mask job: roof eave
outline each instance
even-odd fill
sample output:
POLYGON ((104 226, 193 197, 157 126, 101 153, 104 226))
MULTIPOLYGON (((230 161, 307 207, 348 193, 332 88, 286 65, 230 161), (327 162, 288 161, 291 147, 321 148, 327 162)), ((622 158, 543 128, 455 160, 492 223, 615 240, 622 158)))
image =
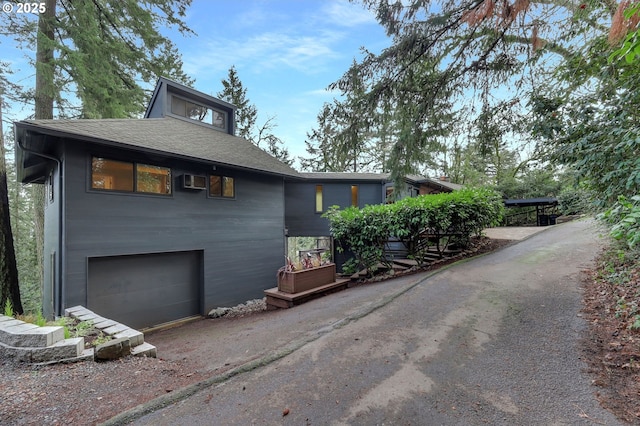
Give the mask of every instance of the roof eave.
POLYGON ((17 133, 21 126, 25 131, 31 131, 36 133, 55 137, 73 139, 96 144, 123 149, 138 151, 153 155, 158 155, 170 158, 203 163, 209 165, 223 166, 231 168, 284 177, 284 176, 297 177, 297 172, 292 174, 278 171, 260 169, 239 164, 235 164, 221 161, 210 160, 192 156, 164 151, 151 148, 137 146, 115 141, 92 137, 87 135, 79 135, 75 133, 67 132, 62 131, 39 126, 37 124, 23 121, 14 123, 17 133))

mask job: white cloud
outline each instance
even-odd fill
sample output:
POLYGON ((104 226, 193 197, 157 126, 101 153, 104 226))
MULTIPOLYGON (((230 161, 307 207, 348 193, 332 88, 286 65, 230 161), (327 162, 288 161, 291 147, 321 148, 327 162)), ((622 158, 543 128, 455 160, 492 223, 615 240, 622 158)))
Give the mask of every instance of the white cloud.
POLYGON ((343 35, 327 32, 317 35, 292 35, 284 33, 268 32, 252 36, 244 40, 218 39, 200 43, 189 46, 190 53, 183 52, 185 71, 191 75, 227 70, 231 65, 242 66, 256 73, 260 73, 264 70, 281 69, 283 65, 288 68, 310 75, 316 74, 326 70, 332 60, 341 55, 331 47, 343 35))
POLYGON ((366 9, 360 4, 343 1, 334 1, 324 6, 324 11, 332 24, 341 26, 352 27, 365 24, 374 24, 377 22, 373 13, 366 9))

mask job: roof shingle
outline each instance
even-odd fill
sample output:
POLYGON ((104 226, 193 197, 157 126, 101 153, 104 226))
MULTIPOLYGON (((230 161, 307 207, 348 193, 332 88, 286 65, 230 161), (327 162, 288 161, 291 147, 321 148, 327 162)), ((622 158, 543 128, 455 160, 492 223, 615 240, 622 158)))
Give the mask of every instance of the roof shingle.
POLYGON ((16 123, 17 128, 24 127, 30 131, 126 148, 142 149, 175 157, 198 160, 285 176, 299 177, 297 171, 270 155, 247 140, 218 131, 199 123, 170 117, 145 119, 90 119, 68 120, 27 120, 16 123))

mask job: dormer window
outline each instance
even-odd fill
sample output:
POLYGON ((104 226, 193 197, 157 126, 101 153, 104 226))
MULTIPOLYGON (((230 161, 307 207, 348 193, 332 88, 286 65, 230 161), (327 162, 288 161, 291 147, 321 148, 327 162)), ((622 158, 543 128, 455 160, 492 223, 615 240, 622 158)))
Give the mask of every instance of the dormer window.
POLYGON ((175 95, 171 95, 171 113, 197 121, 211 125, 216 128, 223 131, 227 131, 227 112, 213 108, 184 99, 175 95))

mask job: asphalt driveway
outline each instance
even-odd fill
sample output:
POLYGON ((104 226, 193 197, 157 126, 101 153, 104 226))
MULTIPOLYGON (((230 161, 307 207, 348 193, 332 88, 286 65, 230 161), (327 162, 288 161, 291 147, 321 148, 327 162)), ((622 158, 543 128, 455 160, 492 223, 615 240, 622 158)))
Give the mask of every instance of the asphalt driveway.
POLYGON ((310 425, 341 424, 480 425, 619 424, 610 413, 600 408, 580 354, 579 342, 587 327, 581 316, 580 271, 589 267, 600 246, 594 222, 587 220, 552 226, 520 242, 493 253, 429 274, 420 274, 351 289, 287 310, 276 311, 233 320, 210 320, 148 336, 147 340, 158 347, 159 353, 170 357, 197 351, 203 358, 201 368, 212 371, 212 379, 155 401, 111 420, 113 424, 132 421, 136 424, 275 424, 310 425))

